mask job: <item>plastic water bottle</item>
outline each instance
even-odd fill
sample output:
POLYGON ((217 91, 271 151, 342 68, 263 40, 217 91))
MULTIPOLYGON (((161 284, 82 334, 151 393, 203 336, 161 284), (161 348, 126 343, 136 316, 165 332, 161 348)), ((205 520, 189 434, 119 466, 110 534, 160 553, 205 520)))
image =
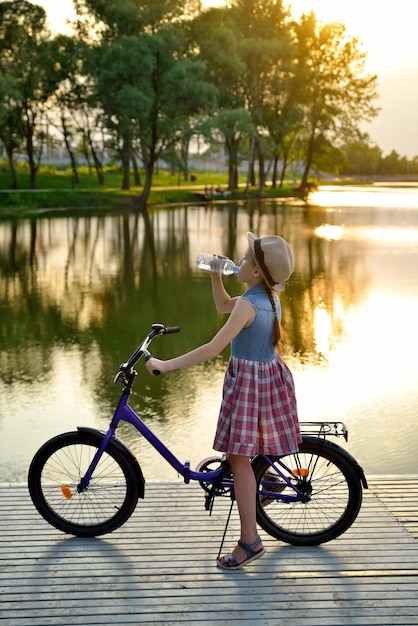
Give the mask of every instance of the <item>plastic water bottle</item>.
POLYGON ((221 258, 217 256, 207 253, 200 253, 196 260, 196 264, 198 268, 213 272, 218 273, 225 275, 232 275, 238 273, 239 268, 234 263, 232 260, 225 258, 221 258))

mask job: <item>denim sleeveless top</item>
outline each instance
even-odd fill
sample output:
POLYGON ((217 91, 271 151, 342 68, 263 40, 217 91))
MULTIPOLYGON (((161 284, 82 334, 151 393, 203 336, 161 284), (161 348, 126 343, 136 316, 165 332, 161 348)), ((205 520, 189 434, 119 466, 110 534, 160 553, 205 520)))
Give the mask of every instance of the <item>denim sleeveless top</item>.
MULTIPOLYGON (((253 305, 256 310, 256 315, 251 325, 243 328, 237 336, 232 340, 231 347, 231 354, 236 357, 253 361, 272 361, 276 356, 275 348, 273 345, 273 330, 274 314, 270 300, 264 288, 264 287, 256 285, 245 292, 242 297, 246 299, 253 305)), ((276 305, 276 313, 280 323, 281 317, 280 299, 274 294, 276 305)))

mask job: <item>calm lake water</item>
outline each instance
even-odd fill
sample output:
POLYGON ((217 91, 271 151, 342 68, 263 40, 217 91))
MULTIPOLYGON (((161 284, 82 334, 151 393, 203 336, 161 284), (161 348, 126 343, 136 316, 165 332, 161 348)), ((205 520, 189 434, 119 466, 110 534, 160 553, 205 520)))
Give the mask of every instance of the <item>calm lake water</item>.
MULTIPOLYGON (((309 206, 279 202, 263 203, 262 207, 231 204, 173 207, 153 213, 147 223, 141 215, 83 215, 0 221, 0 482, 25 481, 30 460, 39 446, 50 437, 81 425, 106 428, 121 389, 112 383, 114 375, 155 321, 182 327, 181 334, 156 339, 152 347, 154 355, 168 358, 209 340, 224 321, 214 310, 208 274, 195 268, 195 258, 200 251, 219 252, 238 260, 246 247, 246 231, 281 234, 290 242, 295 254, 295 272, 282 298, 283 323, 287 336, 284 354, 295 376, 301 421, 344 420, 349 430, 348 449, 370 474, 418 473, 417 451, 418 373, 416 361, 418 350, 418 187, 378 187, 363 188, 324 188, 311 195, 309 206)), ((181 460, 190 460, 192 467, 210 454, 220 401, 227 352, 210 363, 157 378, 149 377, 141 363, 131 404, 181 460)), ((127 425, 117 434, 137 455, 146 479, 175 479, 175 472, 127 425)), ((224 280, 231 295, 244 291, 234 276, 224 280)))

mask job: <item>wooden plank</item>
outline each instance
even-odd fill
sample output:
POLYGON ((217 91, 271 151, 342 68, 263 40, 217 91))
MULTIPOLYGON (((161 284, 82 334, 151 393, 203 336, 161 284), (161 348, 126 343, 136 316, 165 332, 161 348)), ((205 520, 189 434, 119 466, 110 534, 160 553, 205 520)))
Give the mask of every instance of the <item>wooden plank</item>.
MULTIPOLYGON (((216 567, 216 557, 229 503, 228 499, 219 500, 211 517, 204 510, 204 495, 199 486, 186 486, 179 483, 147 483, 145 500, 140 502, 131 519, 118 531, 98 539, 71 538, 50 527, 33 508, 25 485, 0 485, 0 619, 12 626, 65 626, 119 624, 211 625, 244 623, 271 626, 282 623, 292 626, 395 625, 412 626, 418 623, 418 546, 413 526, 418 517, 418 507, 414 494, 418 494, 418 480, 406 478, 399 487, 399 477, 373 477, 357 522, 338 540, 316 547, 289 546, 261 533, 267 550, 266 556, 238 572, 225 572, 216 567)), ((238 531, 238 517, 235 510, 225 544, 225 551, 233 547, 238 531)))

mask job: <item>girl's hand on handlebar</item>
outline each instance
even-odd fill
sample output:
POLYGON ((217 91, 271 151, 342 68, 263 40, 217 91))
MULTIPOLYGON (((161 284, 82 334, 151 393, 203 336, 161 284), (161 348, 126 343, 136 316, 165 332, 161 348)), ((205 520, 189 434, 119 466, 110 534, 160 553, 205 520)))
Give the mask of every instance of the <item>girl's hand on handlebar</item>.
POLYGON ((146 367, 148 371, 151 375, 157 375, 161 373, 165 373, 167 371, 166 368, 166 362, 162 360, 152 357, 146 361, 146 367))

